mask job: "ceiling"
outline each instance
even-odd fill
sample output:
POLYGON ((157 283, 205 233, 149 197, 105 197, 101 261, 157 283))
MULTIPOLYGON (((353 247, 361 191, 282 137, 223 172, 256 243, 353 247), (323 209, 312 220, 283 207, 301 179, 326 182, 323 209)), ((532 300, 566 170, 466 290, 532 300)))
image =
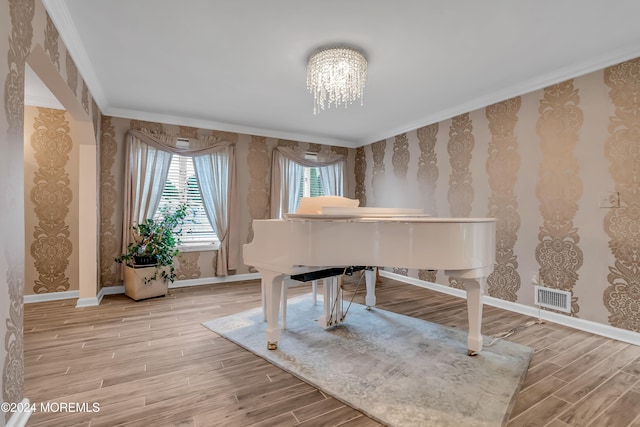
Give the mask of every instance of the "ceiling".
POLYGON ((356 147, 389 137, 632 58, 640 56, 640 2, 636 0, 329 0, 318 1, 266 0, 42 0, 102 112, 107 115, 350 147, 356 147), (369 78, 364 95, 364 107, 356 103, 346 108, 332 108, 313 115, 313 99, 306 87, 306 60, 319 46, 352 45, 362 49, 369 61, 369 78))

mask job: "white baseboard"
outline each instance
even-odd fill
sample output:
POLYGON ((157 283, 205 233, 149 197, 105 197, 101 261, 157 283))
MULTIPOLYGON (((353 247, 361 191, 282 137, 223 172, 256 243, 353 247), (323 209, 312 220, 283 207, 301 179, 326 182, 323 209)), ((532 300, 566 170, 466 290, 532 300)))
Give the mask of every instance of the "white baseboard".
POLYGON ((24 295, 24 304, 31 303, 44 302, 60 300, 67 299, 72 299, 79 298, 79 291, 77 290, 71 291, 53 292, 40 294, 24 295))
POLYGON ((12 416, 9 419, 5 427, 23 427, 26 425, 29 418, 31 414, 31 406, 29 400, 25 397, 21 402, 17 404, 17 409, 20 409, 20 411, 14 412, 12 416))
POLYGON ((101 300, 103 296, 108 295, 120 294, 124 294, 125 290, 123 285, 118 285, 120 286, 115 286, 103 287, 98 294, 101 300))
POLYGON ((177 288, 191 286, 197 286, 202 285, 222 283, 233 282, 258 279, 261 277, 259 273, 249 273, 243 274, 224 276, 212 277, 205 278, 191 279, 176 281, 169 285, 169 288, 177 288))
POLYGON ((521 304, 503 300, 485 295, 483 302, 488 305, 504 309, 526 315, 587 332, 628 343, 640 346, 640 333, 635 332, 587 320, 561 314, 536 307, 521 304))
MULTIPOLYGON (((95 306, 99 305, 102 299, 105 295, 124 294, 124 286, 111 286, 101 288, 96 297, 84 298, 79 298, 79 291, 69 291, 30 295, 24 295, 24 303, 30 303, 43 302, 67 299, 77 299, 76 308, 95 306)), ((170 284, 168 288, 175 288, 213 284, 260 279, 260 273, 249 273, 235 275, 202 278, 176 281, 170 284)))
POLYGON ((425 281, 411 277, 406 276, 394 273, 384 270, 379 269, 380 276, 389 278, 406 283, 425 288, 438 291, 447 294, 458 297, 465 298, 466 300, 466 291, 460 289, 454 288, 447 286, 425 281))
POLYGON ((79 298, 76 304, 76 308, 95 306, 99 305, 105 295, 120 294, 124 293, 124 286, 120 285, 121 286, 116 286, 104 287, 99 291, 97 297, 83 298, 79 298))
POLYGON ((76 303, 76 308, 95 306, 99 305, 101 299, 98 295, 97 297, 82 298, 78 298, 77 302, 76 303))
MULTIPOLYGON (((496 307, 521 314, 537 318, 554 323, 624 342, 640 346, 640 333, 618 328, 612 326, 578 318, 557 313, 536 307, 508 301, 485 295, 483 297, 483 303, 487 305, 496 307)), ((387 277, 399 281, 410 284, 441 292, 466 299, 466 292, 462 290, 410 277, 382 270, 380 270, 380 276, 387 277)))

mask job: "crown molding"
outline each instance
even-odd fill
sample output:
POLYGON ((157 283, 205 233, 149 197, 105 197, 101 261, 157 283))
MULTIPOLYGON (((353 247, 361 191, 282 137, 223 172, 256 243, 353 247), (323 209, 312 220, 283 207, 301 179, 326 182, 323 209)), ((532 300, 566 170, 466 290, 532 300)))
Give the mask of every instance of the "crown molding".
POLYGON ((144 112, 122 108, 107 108, 102 111, 104 115, 129 119, 142 120, 161 123, 195 127, 203 129, 207 129, 273 138, 322 144, 322 145, 341 146, 349 148, 356 148, 358 142, 301 133, 282 131, 271 129, 252 127, 248 126, 222 122, 156 113, 144 112))

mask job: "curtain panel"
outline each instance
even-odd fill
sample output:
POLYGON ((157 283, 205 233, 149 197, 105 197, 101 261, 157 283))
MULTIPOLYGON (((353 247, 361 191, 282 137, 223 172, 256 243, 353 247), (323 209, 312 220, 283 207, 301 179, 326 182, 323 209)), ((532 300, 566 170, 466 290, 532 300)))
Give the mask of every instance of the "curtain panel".
POLYGON ((235 143, 227 141, 222 141, 214 137, 188 138, 188 147, 178 146, 178 140, 186 140, 173 135, 155 134, 138 130, 129 130, 127 138, 127 156, 125 164, 125 192, 122 249, 124 254, 128 245, 132 241, 131 226, 153 216, 158 206, 167 177, 172 155, 177 154, 193 158, 197 179, 206 213, 221 243, 221 247, 217 254, 217 275, 227 275, 229 271, 237 268, 239 245, 237 215, 237 203, 235 153, 235 143))
POLYGON ((283 214, 296 212, 297 196, 300 190, 300 184, 305 167, 315 167, 319 168, 323 189, 329 195, 343 196, 346 191, 343 172, 346 166, 346 155, 330 152, 316 152, 314 158, 309 158, 306 151, 289 147, 275 147, 272 154, 270 216, 272 218, 281 218, 283 214))

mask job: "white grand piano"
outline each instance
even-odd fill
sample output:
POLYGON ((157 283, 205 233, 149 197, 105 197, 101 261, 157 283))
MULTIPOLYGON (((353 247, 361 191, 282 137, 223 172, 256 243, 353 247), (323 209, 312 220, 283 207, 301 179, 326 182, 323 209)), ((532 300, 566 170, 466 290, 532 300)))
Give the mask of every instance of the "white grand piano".
MULTIPOLYGON (((254 237, 252 242, 243 246, 244 263, 253 266, 261 273, 263 292, 266 302, 266 318, 268 323, 266 332, 267 348, 276 349, 281 333, 279 314, 284 277, 329 267, 366 266, 380 266, 439 270, 462 281, 466 286, 469 330, 467 346, 469 355, 475 355, 482 350, 481 322, 482 316, 482 297, 486 283, 486 279, 493 270, 495 261, 495 218, 444 218, 386 213, 381 215, 372 208, 355 208, 348 210, 326 210, 326 214, 290 215, 285 219, 253 220, 254 237)), ((375 305, 375 286, 369 273, 366 300, 368 306, 375 305)))

